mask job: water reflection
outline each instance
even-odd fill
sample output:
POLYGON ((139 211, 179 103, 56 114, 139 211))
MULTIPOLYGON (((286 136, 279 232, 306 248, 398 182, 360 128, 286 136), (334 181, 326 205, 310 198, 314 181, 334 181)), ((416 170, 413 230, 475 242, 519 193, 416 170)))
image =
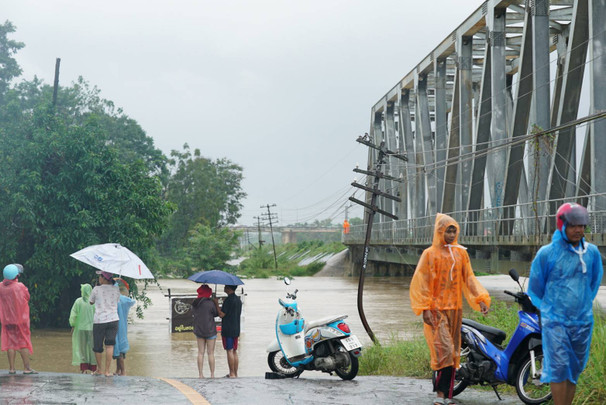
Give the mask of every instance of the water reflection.
MULTIPOLYGON (((129 339, 131 347, 126 359, 127 375, 163 377, 197 377, 196 361, 197 347, 193 332, 169 334, 169 301, 164 295, 169 287, 172 293, 194 293, 199 284, 186 280, 160 280, 161 290, 156 285, 148 287, 148 293, 153 303, 145 312, 145 318, 129 325, 129 339)), ((279 306, 277 300, 284 295, 285 287, 282 281, 274 279, 246 280, 243 332, 239 341, 240 376, 259 376, 268 371, 266 347, 275 336, 274 323, 279 306)), ((412 333, 419 333, 419 319, 415 317, 410 309, 408 289, 410 278, 367 278, 365 284, 364 307, 369 324, 380 341, 385 342, 393 336, 404 337, 412 333)), ((302 277, 294 279, 292 287, 299 290, 298 296, 299 308, 307 320, 344 313, 350 315, 348 320, 353 331, 366 346, 370 341, 360 321, 357 311, 357 279, 333 277, 302 277)), ((32 367, 40 371, 65 372, 79 372, 78 366, 71 366, 71 338, 69 330, 46 330, 37 330, 32 333, 33 346, 32 367)), ((228 373, 225 353, 219 341, 216 347, 216 376, 222 376, 228 373)), ((0 369, 8 369, 6 355, 0 356, 0 369)), ((17 358, 17 366, 22 365, 17 358)))

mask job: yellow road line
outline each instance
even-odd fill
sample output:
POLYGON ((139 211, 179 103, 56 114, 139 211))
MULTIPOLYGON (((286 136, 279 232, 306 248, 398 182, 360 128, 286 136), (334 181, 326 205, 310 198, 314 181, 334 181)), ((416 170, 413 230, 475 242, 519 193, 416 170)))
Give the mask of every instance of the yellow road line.
POLYGON ((189 386, 175 380, 164 378, 158 378, 162 380, 178 389, 192 404, 197 405, 211 405, 209 401, 195 390, 189 386))

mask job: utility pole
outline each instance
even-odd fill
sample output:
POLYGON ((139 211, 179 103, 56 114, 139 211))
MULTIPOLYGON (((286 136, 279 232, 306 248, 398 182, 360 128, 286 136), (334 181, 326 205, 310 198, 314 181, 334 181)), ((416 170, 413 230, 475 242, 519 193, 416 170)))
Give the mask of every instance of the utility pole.
POLYGON ((271 205, 268 204, 259 208, 267 208, 267 214, 263 214, 261 215, 266 215, 269 222, 271 238, 272 239, 272 243, 274 258, 275 269, 277 269, 278 268, 277 263, 277 258, 273 233, 272 219, 277 220, 276 214, 272 214, 270 210, 270 207, 276 207, 276 203, 271 205))
POLYGON ((56 62, 54 80, 52 103, 53 109, 56 105, 57 98, 59 83, 59 75, 60 63, 61 59, 60 58, 56 58, 56 62))
POLYGON ((359 280, 357 301, 359 314, 364 328, 375 345, 379 343, 376 337, 370 327, 366 319, 363 307, 363 293, 365 274, 368 261, 369 247, 374 216, 376 212, 393 219, 397 221, 398 217, 388 212, 379 209, 376 204, 377 196, 381 196, 395 201, 400 202, 399 198, 379 190, 380 179, 385 179, 393 181, 402 182, 403 180, 386 175, 382 173, 381 167, 385 162, 387 157, 391 156, 406 161, 408 160, 406 156, 391 151, 386 148, 383 140, 379 146, 372 144, 367 133, 363 136, 359 136, 356 141, 379 151, 378 157, 373 171, 366 171, 355 167, 354 172, 361 173, 374 178, 372 188, 361 185, 354 181, 351 185, 366 191, 372 193, 370 205, 353 197, 349 197, 349 200, 365 207, 368 211, 368 220, 363 255, 362 267, 360 271, 359 280))
POLYGON ((261 227, 261 222, 260 224, 261 218, 259 217, 254 217, 252 218, 257 219, 258 237, 259 251, 262 247, 262 245, 264 241, 262 240, 261 227))

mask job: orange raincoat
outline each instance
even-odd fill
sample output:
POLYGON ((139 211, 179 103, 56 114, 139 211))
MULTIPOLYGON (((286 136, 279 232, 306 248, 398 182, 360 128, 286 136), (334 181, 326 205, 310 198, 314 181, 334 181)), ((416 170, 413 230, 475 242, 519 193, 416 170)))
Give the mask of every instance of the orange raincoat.
POLYGON ((467 301, 474 310, 480 310, 480 303, 484 302, 489 308, 491 300, 487 291, 479 282, 474 275, 466 249, 458 244, 459 226, 454 219, 446 215, 438 213, 436 219, 432 246, 424 251, 417 265, 410 287, 411 306, 416 315, 421 315, 426 310, 432 311, 433 325, 424 324, 424 334, 431 353, 431 366, 433 370, 439 370, 446 367, 453 366, 456 370, 459 366, 461 341, 462 307, 462 294, 466 297, 467 301), (452 245, 447 245, 444 239, 444 233, 450 225, 457 227, 457 235, 452 245))

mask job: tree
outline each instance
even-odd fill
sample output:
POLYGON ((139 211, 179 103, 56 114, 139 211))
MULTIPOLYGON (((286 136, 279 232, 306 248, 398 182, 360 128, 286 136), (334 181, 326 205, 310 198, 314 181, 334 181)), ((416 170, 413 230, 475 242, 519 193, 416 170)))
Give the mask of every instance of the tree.
MULTIPOLYGON (((95 279, 92 267, 75 262, 68 254, 86 246, 110 241, 120 243, 141 255, 144 261, 147 251, 161 232, 171 211, 171 205, 162 199, 162 187, 158 177, 150 176, 148 168, 140 159, 130 163, 121 162, 118 151, 106 141, 107 137, 92 114, 81 126, 67 125, 63 117, 55 115, 49 104, 43 104, 21 114, 20 125, 7 132, 5 122, 0 123, 0 170, 3 174, 0 187, 0 231, 3 235, 0 244, 0 254, 6 262, 20 262, 27 268, 24 277, 32 295, 32 318, 35 325, 64 325, 73 300, 79 295, 79 284, 95 279)), ((0 106, 6 113, 7 105, 0 106)))
POLYGON ((357 225, 360 225, 364 223, 363 219, 362 219, 358 217, 355 217, 350 219, 349 220, 351 226, 357 225))
POLYGON ((196 149, 192 152, 186 143, 182 152, 172 151, 170 165, 172 174, 169 178, 166 193, 167 199, 177 207, 175 213, 171 216, 168 229, 163 235, 160 243, 161 251, 164 255, 173 255, 187 246, 189 233, 198 223, 214 229, 235 223, 240 215, 242 205, 241 201, 246 195, 241 188, 241 184, 243 177, 241 167, 224 158, 213 161, 201 156, 200 150, 196 149))
POLYGON ((3 97, 8 88, 13 78, 17 77, 21 74, 22 70, 13 56, 17 51, 25 46, 23 43, 8 39, 8 34, 15 32, 16 28, 8 19, 4 24, 0 24, 0 102, 2 102, 3 97))
MULTIPOLYGON (((232 252, 238 247, 240 234, 239 232, 235 232, 226 227, 214 228, 202 224, 198 224, 190 231, 188 243, 185 249, 186 256, 192 268, 196 271, 219 269, 225 269, 226 263, 230 258, 232 252)), ((185 276, 190 274, 183 274, 185 276)))

